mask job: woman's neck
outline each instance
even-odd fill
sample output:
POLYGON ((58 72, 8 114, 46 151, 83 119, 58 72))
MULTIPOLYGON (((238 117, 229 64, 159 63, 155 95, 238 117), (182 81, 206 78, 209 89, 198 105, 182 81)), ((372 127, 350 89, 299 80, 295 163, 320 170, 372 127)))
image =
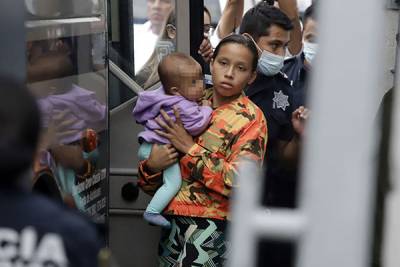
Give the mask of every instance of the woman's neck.
POLYGON ((227 97, 219 95, 216 91, 214 91, 213 96, 213 108, 217 108, 223 105, 228 104, 237 99, 241 94, 236 95, 227 97))

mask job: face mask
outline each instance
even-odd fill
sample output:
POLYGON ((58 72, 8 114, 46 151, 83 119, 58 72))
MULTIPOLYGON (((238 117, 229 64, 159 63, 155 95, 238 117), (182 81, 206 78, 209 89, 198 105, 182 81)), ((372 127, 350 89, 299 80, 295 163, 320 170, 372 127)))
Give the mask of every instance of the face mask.
POLYGON ((279 56, 265 50, 263 50, 259 60, 258 63, 258 71, 267 76, 273 76, 279 73, 282 68, 284 64, 284 58, 283 56, 279 56))
POLYGON ((312 65, 313 61, 318 49, 318 44, 315 43, 305 42, 302 44, 304 45, 303 50, 303 52, 305 56, 306 61, 312 65))
POLYGON ((249 34, 245 33, 243 35, 251 39, 259 51, 263 51, 258 61, 258 65, 257 68, 259 72, 267 76, 273 76, 279 73, 282 68, 284 64, 284 56, 279 56, 265 50, 262 50, 257 44, 253 38, 249 34))

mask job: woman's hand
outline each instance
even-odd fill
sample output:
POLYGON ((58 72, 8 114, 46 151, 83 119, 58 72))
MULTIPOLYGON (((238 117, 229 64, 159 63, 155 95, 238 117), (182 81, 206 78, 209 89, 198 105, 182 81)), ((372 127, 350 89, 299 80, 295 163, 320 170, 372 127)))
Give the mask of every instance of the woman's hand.
POLYGON ((178 161, 178 154, 176 150, 171 144, 163 145, 153 144, 152 149, 148 159, 147 158, 146 167, 152 174, 160 172, 178 161))
POLYGON ((156 131, 157 134, 169 140, 174 147, 179 151, 185 154, 187 154, 192 146, 195 144, 192 137, 187 132, 184 128, 182 123, 178 109, 174 106, 174 112, 176 119, 176 123, 171 119, 165 111, 160 110, 160 112, 165 121, 165 122, 158 118, 156 120, 159 125, 165 130, 165 132, 157 130, 156 131))

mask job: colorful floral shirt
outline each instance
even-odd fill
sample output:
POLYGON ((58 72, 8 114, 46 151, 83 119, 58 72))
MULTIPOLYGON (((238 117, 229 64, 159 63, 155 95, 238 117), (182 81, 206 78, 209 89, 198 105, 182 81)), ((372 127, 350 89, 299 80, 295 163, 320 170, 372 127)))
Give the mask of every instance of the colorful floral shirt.
MULTIPOLYGON (((258 162, 261 166, 265 152, 267 140, 267 130, 266 121, 262 112, 250 99, 243 95, 228 104, 222 105, 214 110, 212 116, 209 128, 203 134, 196 138, 196 143, 185 156, 181 158, 180 162, 182 178, 182 185, 180 190, 164 211, 165 214, 183 216, 208 218, 224 220, 229 219, 229 199, 232 189, 237 185, 235 179, 240 161, 244 158, 258 162)), ((145 162, 140 162, 139 167, 139 185, 148 193, 154 192, 162 181, 161 174, 148 175, 145 170, 145 162)))

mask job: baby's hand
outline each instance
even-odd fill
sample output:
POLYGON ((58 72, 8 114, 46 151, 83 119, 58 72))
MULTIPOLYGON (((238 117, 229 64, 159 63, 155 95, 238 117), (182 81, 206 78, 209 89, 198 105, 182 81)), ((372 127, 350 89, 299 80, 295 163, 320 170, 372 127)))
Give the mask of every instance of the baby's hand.
POLYGON ((202 100, 201 103, 202 106, 205 106, 212 107, 212 105, 211 101, 207 100, 202 100))

